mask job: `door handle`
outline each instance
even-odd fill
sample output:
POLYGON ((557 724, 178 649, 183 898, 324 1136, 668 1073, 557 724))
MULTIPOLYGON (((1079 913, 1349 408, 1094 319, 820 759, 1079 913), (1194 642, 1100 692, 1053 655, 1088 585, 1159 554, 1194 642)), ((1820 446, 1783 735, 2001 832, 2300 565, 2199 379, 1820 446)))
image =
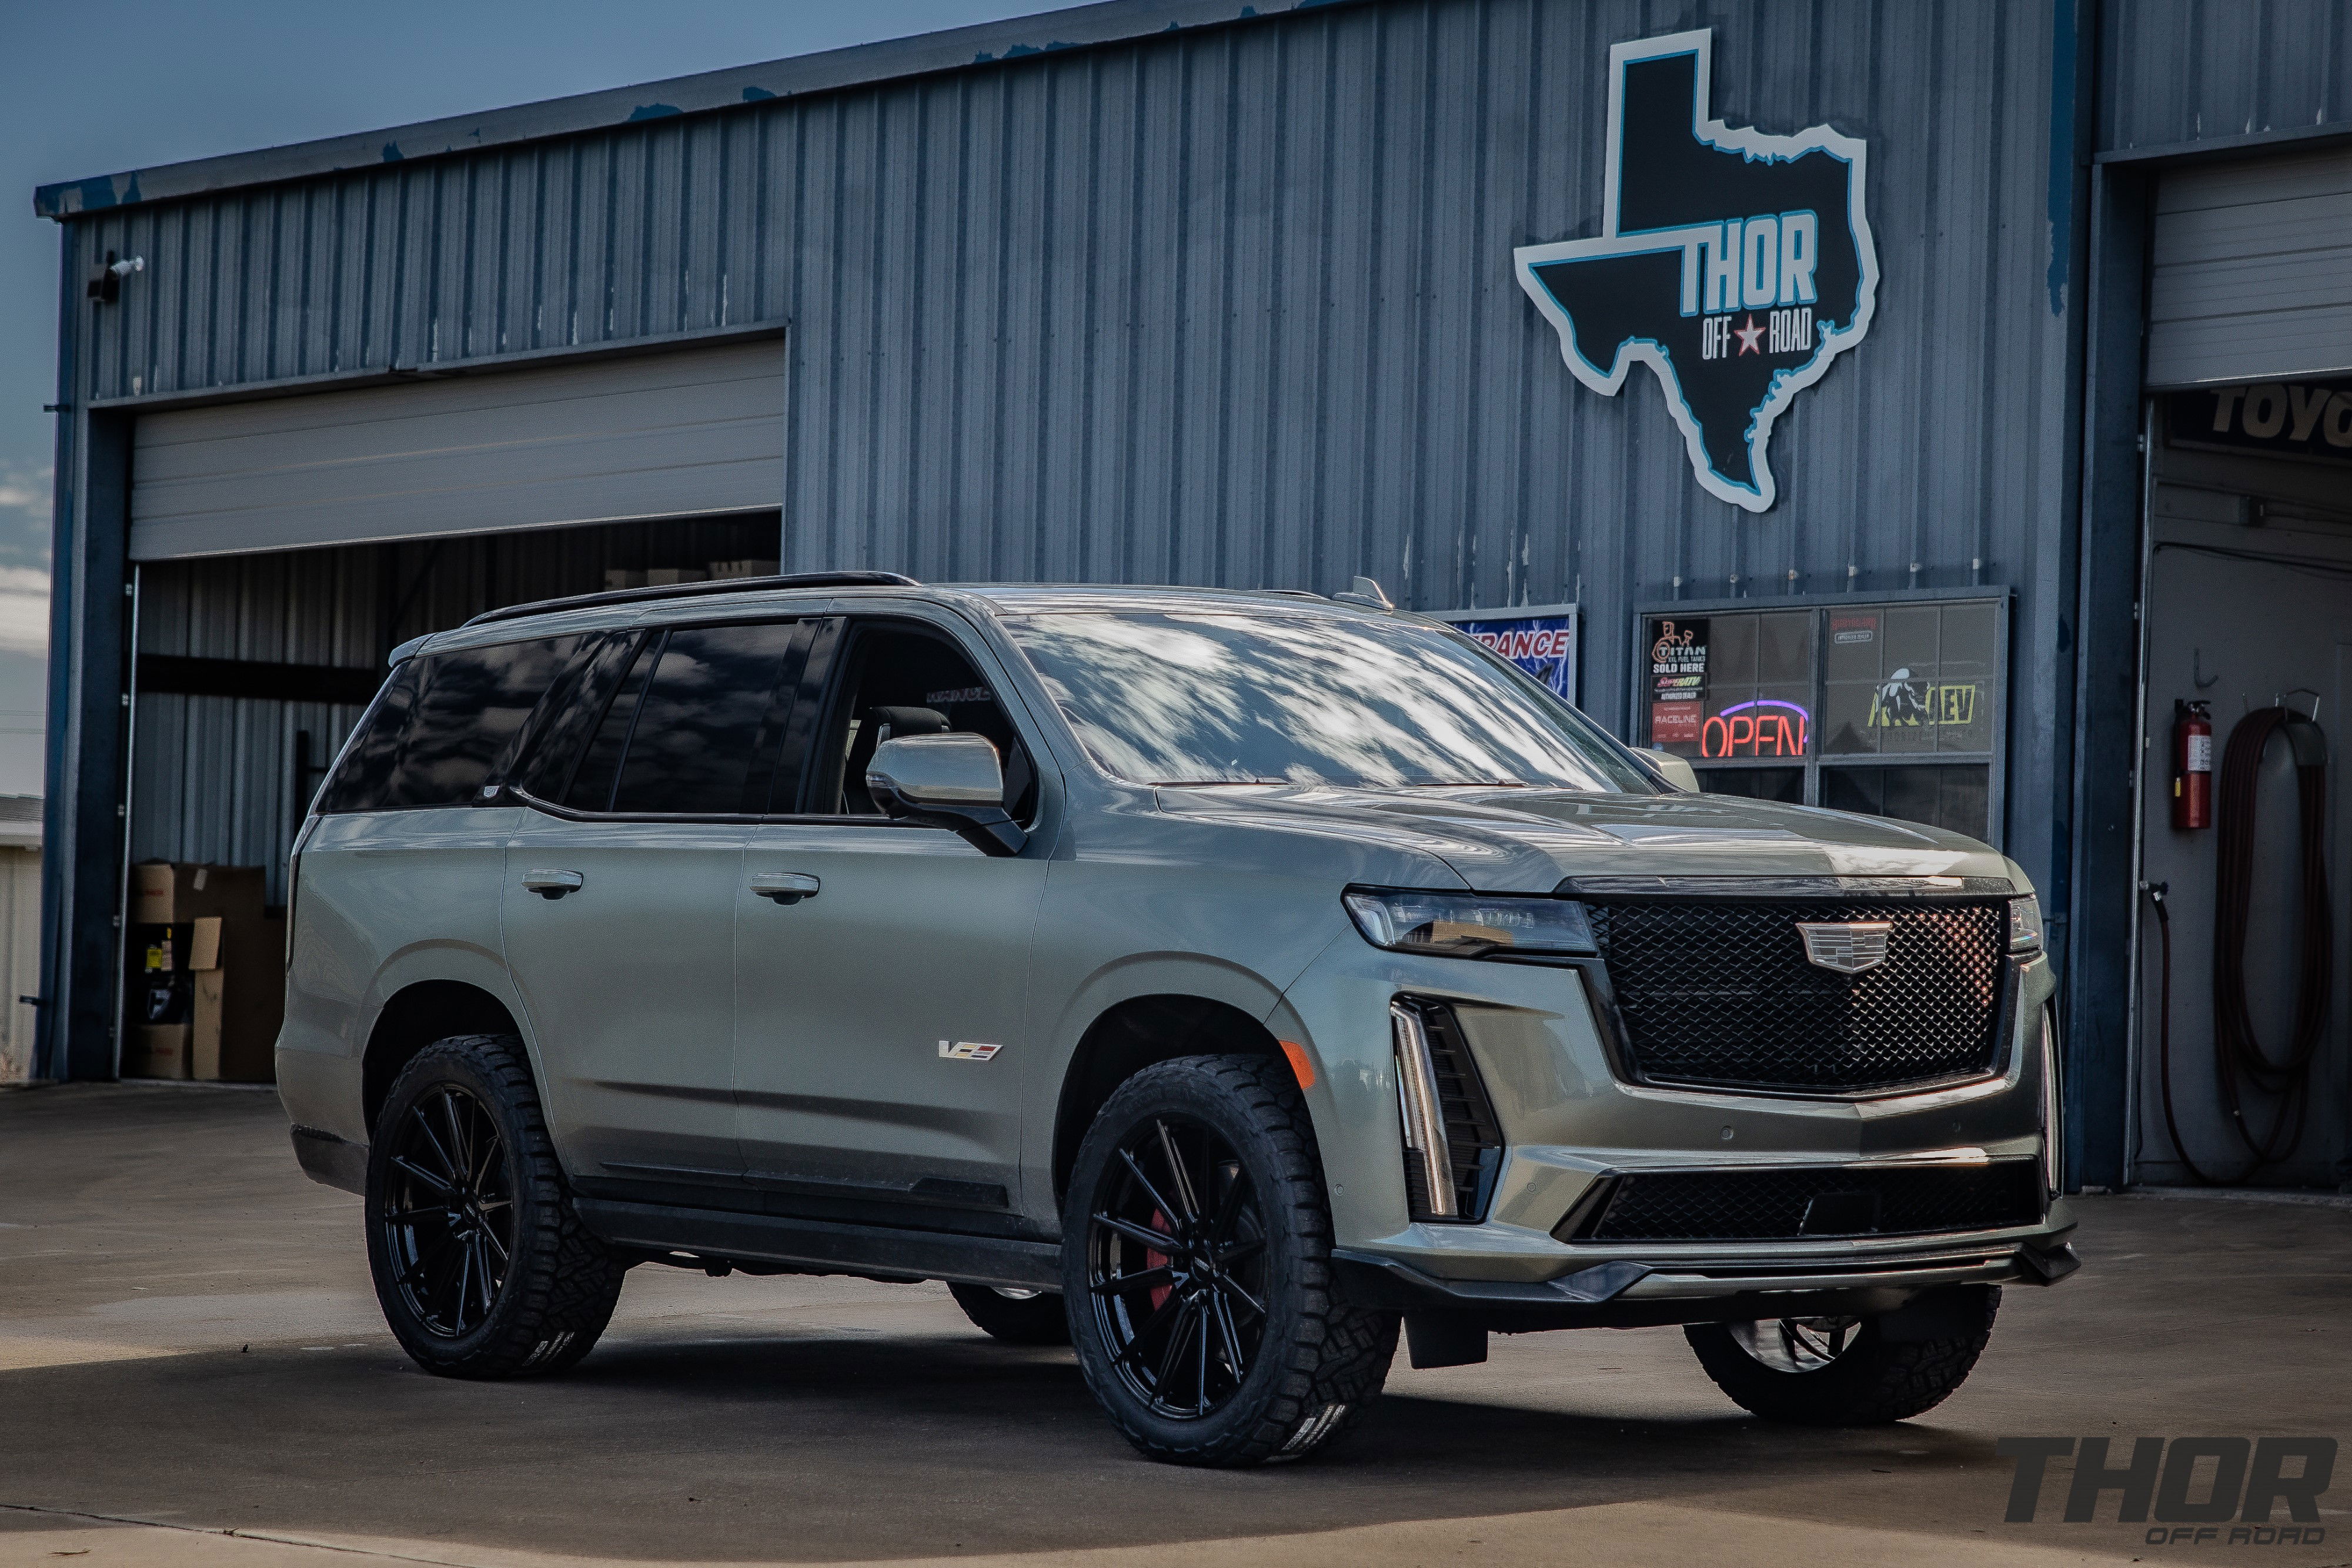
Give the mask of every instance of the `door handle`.
POLYGON ((545 899, 553 900, 580 888, 585 883, 583 874, 574 871, 557 869, 532 869, 523 873, 522 885, 525 890, 537 893, 545 899))
POLYGON ((821 890, 820 879, 814 874, 793 873, 763 873, 751 876, 749 886, 755 895, 771 900, 780 905, 790 905, 816 895, 821 890))

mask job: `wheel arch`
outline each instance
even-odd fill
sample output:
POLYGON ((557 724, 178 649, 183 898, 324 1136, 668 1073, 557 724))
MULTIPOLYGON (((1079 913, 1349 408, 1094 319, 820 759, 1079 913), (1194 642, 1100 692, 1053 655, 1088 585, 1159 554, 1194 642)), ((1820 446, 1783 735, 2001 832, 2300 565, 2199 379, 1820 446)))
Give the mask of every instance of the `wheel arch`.
POLYGON ((438 1040, 462 1034, 521 1034, 518 1020, 505 1002, 487 989, 466 981, 438 978, 415 981, 395 991, 378 1012, 362 1057, 362 1091, 363 1124, 372 1135, 379 1112, 400 1072, 417 1053, 438 1040))
POLYGON ((1055 1117, 1053 1178, 1057 1205, 1065 1194, 1079 1145, 1101 1107, 1128 1078, 1160 1061, 1194 1054, 1244 1054, 1281 1059, 1280 1042, 1263 1019, 1230 1000, 1187 990, 1164 990, 1129 996, 1105 1009, 1087 1026, 1065 1070, 1055 1117))

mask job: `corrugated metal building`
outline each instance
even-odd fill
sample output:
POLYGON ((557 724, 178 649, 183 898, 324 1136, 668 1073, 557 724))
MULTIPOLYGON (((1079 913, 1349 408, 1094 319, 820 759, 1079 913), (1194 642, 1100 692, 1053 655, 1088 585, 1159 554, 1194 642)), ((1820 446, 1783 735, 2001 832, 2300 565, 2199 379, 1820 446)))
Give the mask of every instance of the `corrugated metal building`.
POLYGON ((37 1009, 26 999, 40 985, 42 849, 42 801, 36 798, 0 795, 0 1083, 21 1082, 32 1076, 38 1035, 37 1009))
MULTIPOLYGON (((874 566, 932 580, 1087 580, 1338 590, 1361 573, 1423 611, 1576 603, 1584 706, 1635 742, 1659 741, 1646 694, 1659 616, 1713 622, 1727 650, 1762 611, 1811 611, 1820 643, 1909 607, 1990 605, 1985 701, 1958 811, 2034 874, 2067 968, 2075 1176, 2105 1184, 2169 1156, 2138 1144, 2147 1078, 2137 1009, 2142 728, 2173 693, 2143 692, 2140 622, 2158 482, 2143 442, 2163 389, 2352 372, 2352 294, 2312 231, 2352 246, 2352 28, 2326 0, 2048 0, 1989 7, 1947 0, 1341 0, 1260 12, 1228 0, 1117 0, 1075 11, 380 132, 43 187, 37 204, 59 224, 61 341, 43 1071, 62 1077, 113 1071, 117 918, 126 857, 280 863, 307 793, 396 641, 499 602, 603 587, 604 573, 776 559, 787 570, 874 566), (1780 416, 1769 456, 1779 497, 1761 513, 1715 498, 1649 376, 1608 397, 1577 384, 1512 253, 1605 234, 1612 46, 1697 29, 1711 32, 1713 118, 1777 136, 1823 126, 1863 143, 1877 285, 1867 336, 1780 416)), ((1844 804, 1897 774, 1837 769, 1810 752, 1795 770, 1711 768, 1719 786, 1844 804)), ((2341 1046, 2326 1066, 2326 1134, 2292 1175, 2315 1179, 2343 1145, 2341 1046)), ((2325 535, 2326 469, 2295 493, 2325 535)))

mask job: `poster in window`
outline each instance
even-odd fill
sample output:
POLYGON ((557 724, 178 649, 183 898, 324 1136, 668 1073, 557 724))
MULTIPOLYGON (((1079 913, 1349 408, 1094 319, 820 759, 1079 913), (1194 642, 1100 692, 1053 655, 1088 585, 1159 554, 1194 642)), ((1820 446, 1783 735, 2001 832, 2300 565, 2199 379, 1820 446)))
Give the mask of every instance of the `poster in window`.
POLYGON ((1707 678, 1709 622, 1705 619, 1659 619, 1650 622, 1651 667, 1650 745, 1685 755, 1696 755, 1701 743, 1707 678))
POLYGON ((1481 615, 1475 618, 1447 616, 1460 631, 1510 661, 1567 701, 1576 701, 1577 666, 1576 612, 1571 608, 1534 615, 1481 615))
POLYGON ((1826 736, 1822 749, 1830 756, 1953 752, 1982 753, 1991 748, 1995 618, 1989 603, 1891 607, 1831 613, 1824 674, 1826 736))

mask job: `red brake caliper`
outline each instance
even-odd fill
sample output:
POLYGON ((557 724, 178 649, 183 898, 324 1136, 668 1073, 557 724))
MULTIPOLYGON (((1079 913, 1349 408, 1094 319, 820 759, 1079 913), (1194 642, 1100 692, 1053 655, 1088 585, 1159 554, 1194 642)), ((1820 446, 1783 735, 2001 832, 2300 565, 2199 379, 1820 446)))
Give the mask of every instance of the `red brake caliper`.
MULTIPOLYGON (((1161 1284, 1150 1288, 1149 1296, 1154 1312, 1163 1305, 1172 1291, 1172 1284, 1161 1284)), ((1167 1267, 1171 1261, 1171 1256, 1147 1248, 1145 1254, 1146 1270, 1167 1267)), ((1160 1234, 1172 1236, 1173 1229, 1164 1214, 1155 1208, 1149 1228, 1160 1234)))

